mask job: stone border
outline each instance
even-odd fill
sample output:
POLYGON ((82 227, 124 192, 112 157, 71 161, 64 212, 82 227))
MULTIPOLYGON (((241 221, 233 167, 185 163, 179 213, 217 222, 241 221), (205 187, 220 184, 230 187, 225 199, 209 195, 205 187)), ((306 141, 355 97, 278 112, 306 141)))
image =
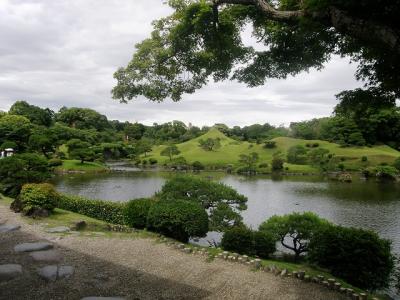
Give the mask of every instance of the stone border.
POLYGON ((165 237, 160 237, 157 241, 187 254, 204 256, 210 259, 214 259, 215 258, 235 263, 243 264, 249 266, 251 270, 258 271, 262 271, 274 274, 276 276, 294 278, 307 283, 314 283, 341 294, 347 296, 347 298, 354 300, 366 300, 370 299, 375 300, 380 300, 377 298, 370 298, 368 294, 364 292, 360 293, 355 292, 353 289, 343 287, 342 284, 333 278, 326 278, 322 275, 312 276, 308 275, 304 270, 301 270, 290 272, 286 269, 281 269, 272 264, 263 267, 261 259, 255 258, 251 258, 246 255, 240 255, 236 253, 231 253, 227 251, 220 252, 216 255, 210 252, 207 248, 194 246, 190 248, 188 245, 174 241, 165 237))

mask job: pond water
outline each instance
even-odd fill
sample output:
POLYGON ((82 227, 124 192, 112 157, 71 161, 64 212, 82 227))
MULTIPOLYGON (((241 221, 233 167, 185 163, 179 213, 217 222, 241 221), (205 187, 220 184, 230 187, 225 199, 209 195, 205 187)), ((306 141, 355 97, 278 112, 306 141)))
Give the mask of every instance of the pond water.
MULTIPOLYGON (((276 214, 280 215, 292 212, 312 211, 325 218, 337 224, 375 230, 382 236, 393 240, 393 248, 396 253, 400 253, 400 183, 379 183, 356 178, 352 183, 343 183, 327 180, 321 177, 300 176, 280 177, 262 176, 248 177, 215 173, 202 173, 198 176, 212 177, 233 187, 248 197, 248 209, 242 213, 245 223, 255 228, 269 217, 276 214)), ((170 173, 151 171, 147 172, 114 172, 102 174, 71 174, 55 177, 54 183, 59 191, 83 196, 95 199, 102 199, 114 201, 126 201, 131 199, 150 196, 160 189, 167 178, 175 175, 170 173)), ((211 233, 207 239, 219 238, 211 233)))

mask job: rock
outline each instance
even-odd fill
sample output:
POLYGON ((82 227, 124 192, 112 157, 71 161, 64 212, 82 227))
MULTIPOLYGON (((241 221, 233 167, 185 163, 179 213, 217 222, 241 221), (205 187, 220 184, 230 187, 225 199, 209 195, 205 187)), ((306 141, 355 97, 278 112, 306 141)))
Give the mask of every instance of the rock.
POLYGON ((2 225, 6 223, 8 221, 5 219, 0 219, 0 225, 2 225))
POLYGON ((44 262, 57 262, 61 260, 62 258, 61 253, 55 250, 47 250, 45 251, 41 251, 31 252, 30 255, 35 261, 44 262))
POLYGON ((304 280, 305 275, 305 271, 302 271, 302 270, 298 272, 298 277, 299 279, 304 280))
POLYGON ((280 276, 284 277, 285 276, 286 276, 288 272, 287 269, 285 269, 281 271, 280 276))
POLYGON ((47 229, 46 232, 51 233, 63 233, 71 231, 69 230, 71 229, 65 226, 58 226, 60 227, 55 227, 47 229))
POLYGON ((51 243, 43 242, 37 242, 35 243, 25 243, 19 244, 14 247, 14 251, 17 252, 30 252, 34 251, 47 250, 53 248, 53 246, 51 243))
POLYGON ((43 218, 48 217, 50 216, 50 212, 46 209, 40 208, 35 208, 31 210, 27 213, 27 215, 32 217, 33 218, 38 218, 36 217, 43 218))
POLYGON ((56 265, 49 265, 38 269, 38 272, 39 276, 48 281, 56 281, 58 269, 56 265))
POLYGON ((119 297, 99 297, 92 296, 88 297, 85 297, 80 300, 125 300, 125 298, 119 297))
POLYGON ((2 225, 0 225, 0 233, 15 231, 19 229, 20 229, 21 226, 20 225, 4 224, 2 225))
POLYGON ((57 274, 58 278, 67 278, 71 277, 74 273, 74 267, 70 266, 61 266, 58 268, 58 272, 57 274))
POLYGON ((4 265, 0 265, 0 282, 12 279, 22 274, 22 266, 18 264, 2 264, 4 265))

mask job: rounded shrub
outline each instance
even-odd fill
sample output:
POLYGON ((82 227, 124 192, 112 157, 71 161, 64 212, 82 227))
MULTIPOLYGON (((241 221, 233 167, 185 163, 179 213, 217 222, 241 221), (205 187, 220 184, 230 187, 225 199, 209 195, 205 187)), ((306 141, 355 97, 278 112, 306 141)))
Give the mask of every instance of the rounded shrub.
POLYGON ((254 242, 254 254, 262 258, 267 258, 276 251, 276 240, 274 236, 265 232, 257 231, 255 231, 253 236, 254 242))
POLYGON ((157 159, 151 158, 149 158, 149 161, 150 165, 154 165, 158 163, 157 159))
POLYGON ((172 201, 161 201, 154 204, 149 210, 147 220, 147 228, 152 231, 158 232, 186 243, 190 237, 202 237, 206 235, 208 231, 208 216, 205 210, 197 203, 184 200, 176 200, 172 201))
POLYGON ((244 226, 235 226, 225 231, 221 241, 221 245, 223 249, 229 251, 236 252, 240 254, 248 254, 253 255, 253 231, 248 228, 244 226))
POLYGON ((198 161, 196 161, 192 163, 192 166, 193 170, 198 171, 203 170, 205 169, 204 165, 200 162, 198 161))
POLYGON ((52 211, 56 206, 60 197, 59 193, 55 189, 51 184, 45 183, 40 183, 38 184, 25 184, 22 188, 19 196, 22 206, 23 212, 28 215, 32 214, 36 210, 40 209, 44 209, 48 211, 52 211))
POLYGON ((342 226, 323 226, 313 237, 310 242, 308 257, 311 262, 329 270, 333 274, 360 288, 372 290, 388 287, 394 266, 394 258, 391 252, 391 244, 389 240, 382 239, 374 232, 361 229, 340 227, 342 226))
POLYGON ((147 223, 147 219, 148 213, 150 209, 155 202, 155 199, 145 198, 138 199, 134 199, 127 202, 124 208, 123 215, 124 213, 124 218, 126 225, 136 228, 141 229, 145 228, 147 223))

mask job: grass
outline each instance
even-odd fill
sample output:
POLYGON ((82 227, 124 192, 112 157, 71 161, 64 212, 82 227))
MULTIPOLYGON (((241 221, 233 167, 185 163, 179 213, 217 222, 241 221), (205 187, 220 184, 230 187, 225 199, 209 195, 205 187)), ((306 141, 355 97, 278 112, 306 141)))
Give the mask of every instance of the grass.
POLYGON ((103 172, 108 171, 108 167, 103 164, 94 162, 84 162, 83 164, 78 160, 63 160, 63 164, 55 169, 58 172, 76 171, 87 172, 103 172))
MULTIPOLYGON (((228 165, 239 166, 239 158, 240 154, 248 154, 252 152, 258 153, 260 158, 258 164, 263 163, 271 164, 273 154, 277 151, 281 151, 284 157, 290 147, 296 145, 301 145, 305 146, 309 143, 318 143, 320 148, 324 148, 328 150, 338 158, 344 165, 346 169, 353 170, 358 170, 364 167, 384 163, 392 163, 396 158, 400 156, 400 152, 388 146, 384 145, 369 147, 342 147, 337 144, 319 140, 307 140, 284 137, 280 137, 273 139, 276 143, 276 148, 270 149, 263 148, 263 144, 250 143, 245 141, 236 141, 226 136, 217 129, 212 127, 206 134, 183 143, 176 144, 181 153, 177 156, 183 156, 189 164, 198 161, 206 166, 221 167, 225 167, 228 165), (206 151, 199 147, 199 139, 219 138, 221 143, 221 148, 211 151, 206 151), (369 160, 363 163, 361 159, 364 155, 369 160)), ((311 173, 319 172, 317 168, 307 165, 284 164, 289 168, 288 172, 311 173)), ((161 151, 167 146, 161 145, 153 148, 151 152, 147 155, 146 159, 151 158, 157 159, 159 164, 168 163, 169 158, 160 155, 161 151)))

